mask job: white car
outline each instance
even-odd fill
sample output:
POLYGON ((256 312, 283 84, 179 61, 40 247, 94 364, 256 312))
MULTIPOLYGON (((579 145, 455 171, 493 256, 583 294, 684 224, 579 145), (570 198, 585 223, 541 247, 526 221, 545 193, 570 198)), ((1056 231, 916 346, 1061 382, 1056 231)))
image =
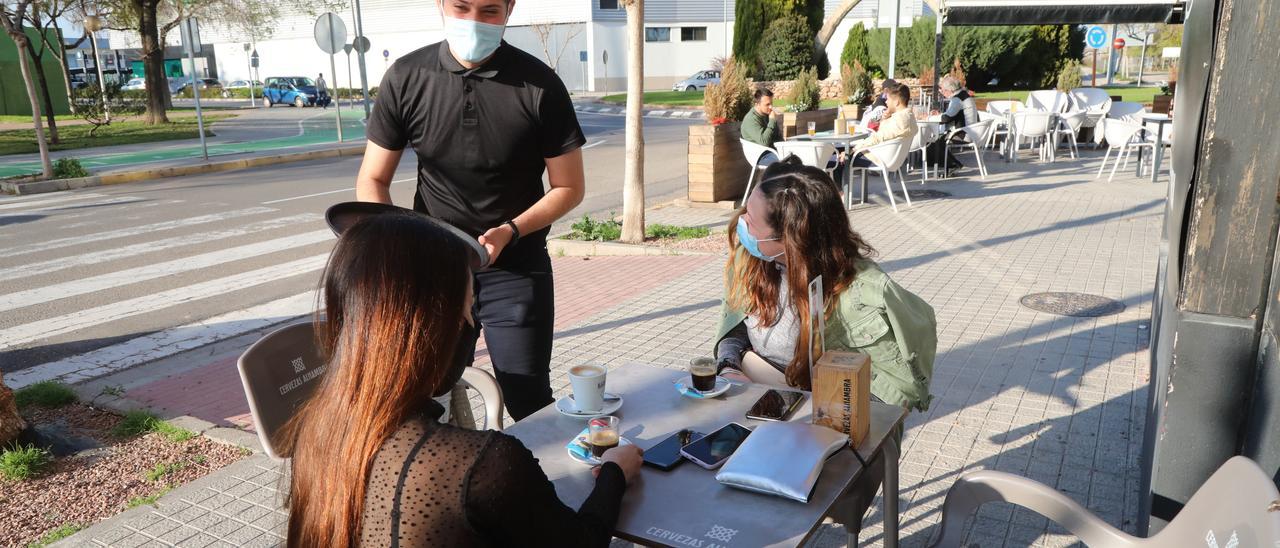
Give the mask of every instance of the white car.
POLYGON ((706 86, 713 83, 718 84, 720 81, 720 72, 715 70, 705 70, 699 72, 684 80, 678 82, 673 85, 672 91, 691 91, 705 90, 706 86))
POLYGON ((137 90, 145 90, 146 88, 145 78, 132 78, 120 88, 124 91, 137 90))

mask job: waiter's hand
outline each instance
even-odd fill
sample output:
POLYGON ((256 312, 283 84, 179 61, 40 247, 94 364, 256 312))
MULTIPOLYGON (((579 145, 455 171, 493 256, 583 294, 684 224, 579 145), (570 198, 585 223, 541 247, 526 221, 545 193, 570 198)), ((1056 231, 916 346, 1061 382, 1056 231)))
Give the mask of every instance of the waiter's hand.
POLYGON ((498 257, 505 248, 511 241, 514 235, 510 226, 504 224, 498 227, 491 228, 478 238, 479 243, 484 246, 488 253, 490 258, 489 264, 493 264, 497 262, 498 257))

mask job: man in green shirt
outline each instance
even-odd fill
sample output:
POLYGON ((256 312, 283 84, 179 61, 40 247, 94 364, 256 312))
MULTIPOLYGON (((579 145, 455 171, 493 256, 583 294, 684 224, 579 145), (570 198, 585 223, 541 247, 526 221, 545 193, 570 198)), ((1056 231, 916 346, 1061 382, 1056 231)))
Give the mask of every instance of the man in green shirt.
POLYGON ((777 126, 777 118, 772 115, 779 113, 773 109, 773 92, 763 87, 756 90, 754 97, 754 106, 743 119, 740 132, 743 139, 772 149, 775 143, 782 140, 781 130, 777 126))

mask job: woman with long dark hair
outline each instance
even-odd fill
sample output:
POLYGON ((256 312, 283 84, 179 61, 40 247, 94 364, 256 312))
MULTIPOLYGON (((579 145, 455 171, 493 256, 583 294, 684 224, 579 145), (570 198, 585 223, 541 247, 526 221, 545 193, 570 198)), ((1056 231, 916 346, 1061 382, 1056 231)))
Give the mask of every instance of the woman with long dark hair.
POLYGON ((808 285, 816 276, 822 276, 823 311, 826 319, 825 348, 868 353, 872 363, 871 394, 879 400, 923 411, 930 405, 929 383, 936 346, 936 325, 933 310, 924 301, 895 283, 871 258, 875 250, 852 228, 834 183, 822 170, 803 165, 793 156, 768 167, 761 183, 730 222, 728 239, 731 251, 725 274, 726 291, 716 349, 720 372, 729 376, 742 376, 759 383, 810 389, 809 357, 812 346, 808 315, 810 307, 808 285))
POLYGON ((431 398, 449 393, 472 357, 457 349, 475 338, 471 311, 472 277, 466 244, 441 227, 413 214, 384 214, 363 219, 344 231, 329 259, 322 283, 328 318, 318 336, 329 366, 322 383, 285 428, 292 455, 288 537, 289 547, 565 545, 601 546, 608 545, 627 481, 639 474, 639 450, 623 445, 604 454, 593 493, 577 512, 563 505, 533 455, 515 438, 493 431, 470 431, 437 422, 444 409, 431 398))

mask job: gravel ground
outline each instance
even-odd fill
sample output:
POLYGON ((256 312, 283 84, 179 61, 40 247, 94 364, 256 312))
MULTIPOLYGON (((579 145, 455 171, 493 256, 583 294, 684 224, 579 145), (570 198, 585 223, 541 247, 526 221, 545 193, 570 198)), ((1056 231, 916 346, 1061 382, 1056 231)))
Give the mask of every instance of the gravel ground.
POLYGON ((0 546, 24 546, 38 539, 46 532, 66 523, 84 527, 126 510, 131 499, 155 495, 208 474, 243 457, 242 449, 212 441, 202 435, 183 442, 172 442, 155 433, 131 438, 116 438, 109 432, 122 418, 118 416, 78 404, 51 410, 39 409, 23 414, 36 425, 60 421, 75 433, 98 440, 104 447, 66 457, 58 458, 37 477, 22 481, 0 480, 0 546), (159 465, 165 465, 169 470, 153 482, 145 477, 159 465))
POLYGON ((672 238, 656 239, 647 239, 644 245, 659 247, 676 250, 687 251, 716 252, 715 253, 727 254, 727 236, 723 233, 714 233, 706 237, 681 240, 672 238))

